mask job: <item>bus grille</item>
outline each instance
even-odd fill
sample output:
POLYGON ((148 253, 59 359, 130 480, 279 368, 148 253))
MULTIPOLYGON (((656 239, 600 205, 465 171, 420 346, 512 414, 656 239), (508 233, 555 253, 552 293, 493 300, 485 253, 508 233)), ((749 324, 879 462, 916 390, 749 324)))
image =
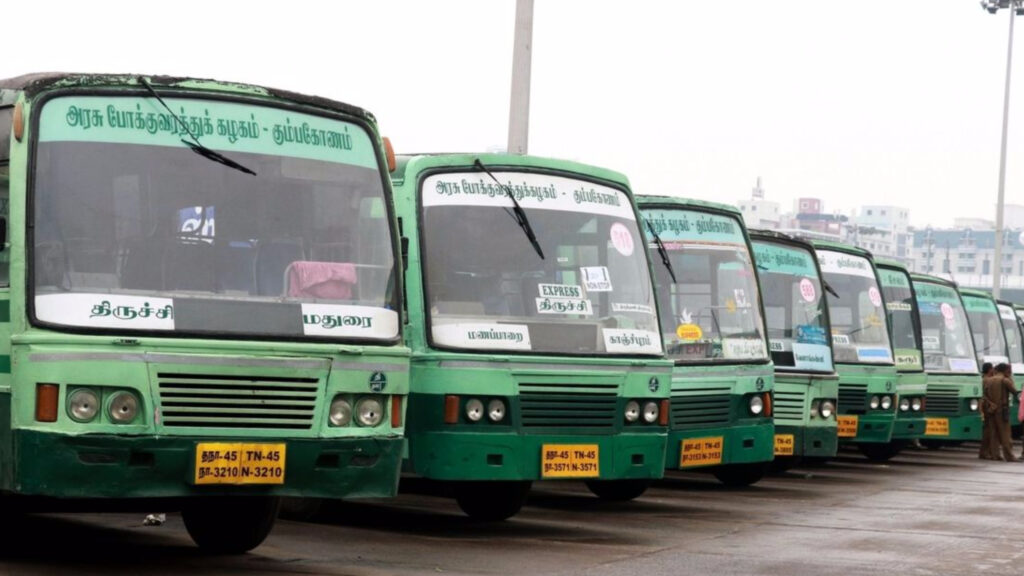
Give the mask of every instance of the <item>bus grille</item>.
POLYGON ((867 384, 847 383, 840 383, 839 387, 838 410, 840 414, 864 414, 867 394, 867 384))
POLYGON ((790 390, 781 390, 776 388, 773 395, 774 403, 774 417, 776 422, 785 421, 801 423, 806 412, 804 407, 806 394, 806 389, 790 390))
POLYGON ((162 424, 166 427, 202 427, 268 429, 310 429, 313 423, 319 391, 319 381, 314 378, 287 378, 277 377, 158 373, 158 380, 162 424))
POLYGON ((618 384, 614 383, 524 383, 519 383, 521 419, 523 428, 528 432, 537 432, 541 429, 577 429, 604 430, 614 428, 617 420, 617 408, 618 384))
POLYGON ((927 388, 926 403, 925 407, 927 415, 938 414, 955 415, 959 413, 960 400, 959 399, 959 386, 953 385, 929 384, 927 388))
POLYGON ((681 429, 724 424, 730 421, 731 386, 673 388, 671 401, 672 429, 681 429))

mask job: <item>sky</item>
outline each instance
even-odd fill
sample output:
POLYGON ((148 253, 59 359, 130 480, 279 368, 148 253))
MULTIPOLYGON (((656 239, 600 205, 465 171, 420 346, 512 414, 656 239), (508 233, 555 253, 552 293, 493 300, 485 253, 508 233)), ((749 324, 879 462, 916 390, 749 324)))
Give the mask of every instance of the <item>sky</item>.
MULTIPOLYGON (((789 210, 797 197, 821 197, 827 211, 849 211, 865 203, 908 206, 913 226, 949 226, 959 216, 995 219, 1009 14, 989 15, 973 0, 823 2, 819 0, 654 1, 535 0, 529 153, 571 159, 625 172, 635 193, 668 194, 731 203, 748 198, 759 175, 767 196, 789 210)), ((36 0, 8 9, 3 35, 8 53, 0 62, 0 78, 41 71, 114 72, 182 75, 252 83, 320 95, 362 106, 374 113, 398 152, 487 151, 506 147, 516 0, 403 0, 251 2, 60 2, 36 0)), ((1006 203, 1024 204, 1024 53, 1014 60, 1009 129, 1006 203)), ((1018 50, 1024 50, 1024 26, 1018 32, 1018 50)))

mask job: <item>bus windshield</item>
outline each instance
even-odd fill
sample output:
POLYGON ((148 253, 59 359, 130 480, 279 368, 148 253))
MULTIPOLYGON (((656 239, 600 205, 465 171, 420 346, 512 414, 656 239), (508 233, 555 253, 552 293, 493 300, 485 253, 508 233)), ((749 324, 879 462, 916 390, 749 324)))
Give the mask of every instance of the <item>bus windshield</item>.
POLYGON ((903 369, 922 370, 919 316, 917 312, 909 275, 906 271, 879 266, 878 272, 881 283, 883 296, 898 368, 903 369))
POLYGON ((995 303, 987 298, 964 294, 963 301, 967 311, 976 351, 978 363, 990 362, 994 365, 1003 362, 1009 362, 1007 346, 1005 336, 995 303))
POLYGON ((771 357, 776 368, 820 372, 833 372, 832 354, 827 338, 828 326, 826 322, 825 305, 819 275, 810 250, 787 244, 755 240, 753 246, 758 269, 771 357))
POLYGON ((835 294, 829 293, 826 298, 829 307, 834 355, 836 363, 861 364, 892 364, 893 360, 883 301, 871 262, 862 256, 820 248, 817 252, 824 280, 835 294))
POLYGON ((631 198, 623 190, 571 177, 522 171, 494 170, 494 179, 486 172, 452 172, 428 176, 421 184, 423 265, 432 343, 440 347, 568 354, 661 355, 653 287, 631 198), (514 194, 538 243, 536 249, 517 220, 509 193, 514 194))
POLYGON ((1007 348, 1009 360, 1013 366, 1015 374, 1020 373, 1024 373, 1024 350, 1022 350, 1021 331, 1015 312, 1011 306, 1003 304, 998 304, 999 315, 1007 344, 1007 348))
POLYGON ((649 247, 653 254, 662 329, 667 353, 673 359, 682 362, 767 362, 768 355, 760 308, 760 297, 752 260, 740 220, 733 217, 686 209, 650 209, 642 212, 665 246, 676 278, 674 282, 666 266, 662 263, 655 244, 649 247))
POLYGON ((979 369, 965 309, 956 290, 952 286, 917 280, 914 284, 920 315, 925 370, 931 372, 978 373, 979 369))
POLYGON ((356 124, 273 107, 218 100, 165 97, 172 115, 153 98, 128 96, 63 96, 48 101, 40 113, 34 177, 30 272, 35 319, 48 324, 89 328, 305 338, 392 339, 398 337, 393 250, 382 175, 369 131, 356 124), (203 144, 257 173, 253 176, 199 155, 182 141, 193 141, 181 123, 203 144))

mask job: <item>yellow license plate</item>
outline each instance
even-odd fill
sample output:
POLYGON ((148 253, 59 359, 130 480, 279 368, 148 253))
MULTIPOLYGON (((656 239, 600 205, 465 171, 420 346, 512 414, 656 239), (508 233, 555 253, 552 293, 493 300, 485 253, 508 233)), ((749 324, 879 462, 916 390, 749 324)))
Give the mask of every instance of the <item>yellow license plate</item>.
POLYGON ((680 468, 715 465, 722 463, 723 454, 724 438, 720 436, 718 437, 711 437, 684 439, 681 443, 680 468))
POLYGON ((776 434, 774 437, 774 455, 779 456, 791 456, 794 454, 795 446, 795 439, 793 434, 776 434))
POLYGON ((948 418, 926 418, 926 435, 931 436, 949 436, 949 423, 948 418))
POLYGON ((583 478, 599 476, 599 448, 597 444, 543 444, 541 458, 542 478, 583 478))
POLYGON ((198 485, 207 484, 284 484, 285 475, 286 445, 282 443, 217 443, 207 442, 197 444, 195 454, 195 468, 194 483, 198 485))
POLYGON ((841 415, 837 417, 837 431, 838 437, 849 438, 857 437, 858 421, 858 416, 854 415, 841 415))

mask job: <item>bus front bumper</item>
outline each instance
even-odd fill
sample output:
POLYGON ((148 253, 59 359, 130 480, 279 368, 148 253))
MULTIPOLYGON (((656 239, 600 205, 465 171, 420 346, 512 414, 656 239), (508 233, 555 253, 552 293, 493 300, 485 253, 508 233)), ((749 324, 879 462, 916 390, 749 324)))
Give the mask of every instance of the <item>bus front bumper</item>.
POLYGON ((666 436, 658 433, 622 433, 611 436, 596 436, 565 434, 473 433, 451 432, 421 432, 409 441, 410 459, 407 463, 407 470, 421 477, 445 481, 522 481, 572 479, 618 480, 623 479, 658 479, 664 475, 666 436), (558 450, 574 447, 588 451, 596 448, 598 474, 593 477, 588 473, 542 474, 543 449, 558 450))
POLYGON ((836 456, 838 444, 837 429, 833 422, 831 426, 813 426, 781 425, 775 424, 775 436, 793 435, 793 454, 776 454, 776 458, 792 456, 797 457, 831 458, 836 456))
POLYGON ((67 498, 167 498, 216 495, 281 496, 336 498, 390 497, 396 494, 404 439, 400 437, 309 439, 174 437, 92 435, 76 436, 29 430, 15 430, 12 439, 14 463, 4 482, 7 489, 20 494, 67 498), (283 484, 195 484, 197 445, 202 442, 285 445, 283 484))
POLYGON ((912 415, 909 414, 904 417, 902 412, 897 417, 894 424, 892 435, 892 440, 912 440, 922 438, 925 434, 926 420, 924 415, 919 412, 912 415))
MULTIPOLYGON (((839 443, 889 443, 892 439, 895 422, 895 414, 891 412, 884 412, 873 415, 857 415, 857 428, 855 436, 839 436, 839 443)), ((851 416, 839 415, 840 419, 851 416)))
POLYGON ((932 433, 926 433, 921 436, 922 440, 958 441, 976 441, 981 439, 983 424, 980 414, 976 412, 958 416, 948 416, 928 415, 926 420, 933 420, 932 433))
POLYGON ((774 457, 774 425, 769 419, 762 423, 743 425, 670 431, 666 459, 666 467, 673 469, 688 469, 722 465, 759 463, 772 461, 774 457), (685 450, 685 461, 683 456, 685 450))

